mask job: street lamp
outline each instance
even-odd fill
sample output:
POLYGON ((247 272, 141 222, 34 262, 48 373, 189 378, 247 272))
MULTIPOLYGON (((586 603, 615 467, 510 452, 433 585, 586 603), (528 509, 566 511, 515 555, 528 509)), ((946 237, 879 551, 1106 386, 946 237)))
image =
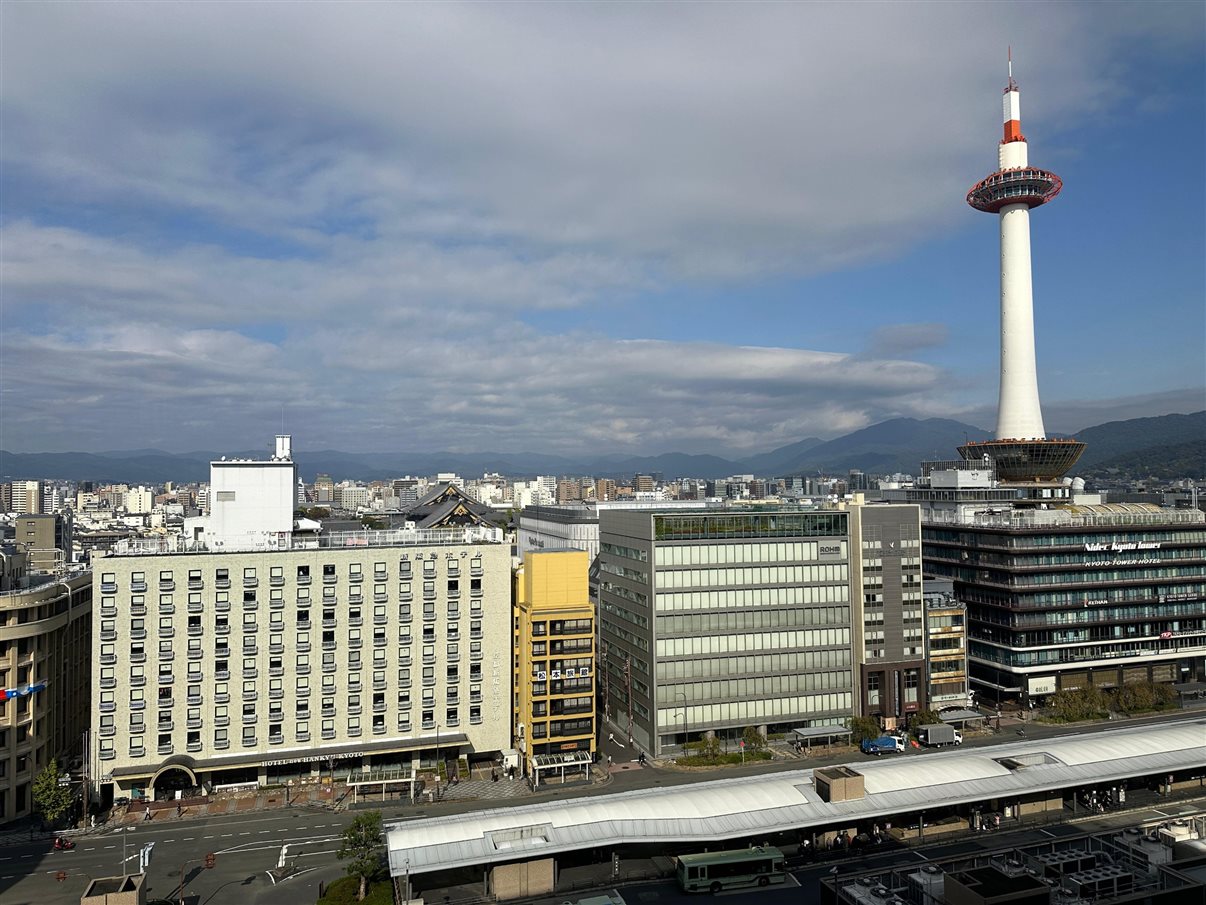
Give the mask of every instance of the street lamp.
POLYGON ((121 834, 123 843, 122 850, 121 872, 124 877, 126 875, 127 847, 127 834, 135 829, 134 825, 121 828, 121 834))

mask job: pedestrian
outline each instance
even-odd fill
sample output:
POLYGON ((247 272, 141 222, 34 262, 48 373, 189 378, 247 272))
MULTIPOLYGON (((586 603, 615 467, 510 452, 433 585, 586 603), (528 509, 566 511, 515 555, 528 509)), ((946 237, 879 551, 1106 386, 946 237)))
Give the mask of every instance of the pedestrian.
POLYGON ((614 737, 614 733, 609 733, 608 738, 608 742, 613 743, 614 743, 615 739, 614 737))
POLYGON ((607 757, 607 763, 609 770, 613 765, 613 757, 609 754, 607 757))
POLYGON ((148 804, 145 810, 144 815, 144 821, 148 821, 151 820, 151 810, 148 804))

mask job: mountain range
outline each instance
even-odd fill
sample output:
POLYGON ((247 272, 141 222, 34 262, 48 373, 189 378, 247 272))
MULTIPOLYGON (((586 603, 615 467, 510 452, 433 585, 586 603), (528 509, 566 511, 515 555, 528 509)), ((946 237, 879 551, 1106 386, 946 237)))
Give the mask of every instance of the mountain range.
MULTIPOLYGON (((869 474, 915 473, 921 461, 957 458, 956 447, 968 441, 992 439, 984 429, 952 420, 899 418, 885 421, 828 441, 810 438, 741 459, 674 453, 651 456, 609 455, 573 458, 530 452, 504 453, 356 453, 332 450, 294 452, 302 478, 310 483, 319 472, 337 479, 386 480, 403 476, 454 472, 469 477, 492 471, 517 478, 542 474, 630 477, 634 474, 660 473, 668 479, 678 477, 717 478, 746 473, 766 477, 820 473, 842 475, 854 468, 869 474)), ((95 453, 12 453, 0 449, 0 481, 23 479, 84 480, 138 484, 185 483, 209 480, 209 462, 222 458, 262 458, 266 451, 199 451, 177 454, 149 448, 95 453)), ((1131 468, 1135 462, 1159 463, 1175 450, 1178 460, 1206 462, 1206 411, 1105 423, 1071 435, 1089 444, 1075 472, 1105 473, 1120 468, 1111 464, 1115 459, 1131 468)))

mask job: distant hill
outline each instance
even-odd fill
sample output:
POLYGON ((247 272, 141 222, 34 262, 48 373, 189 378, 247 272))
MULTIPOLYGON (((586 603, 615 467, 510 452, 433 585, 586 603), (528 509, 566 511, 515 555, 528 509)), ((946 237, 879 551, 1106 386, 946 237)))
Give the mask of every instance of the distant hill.
POLYGON ((775 449, 768 453, 763 453, 740 460, 740 472, 761 475, 782 475, 792 471, 793 463, 797 462, 809 451, 825 443, 822 439, 813 437, 775 449))
POLYGON ((1206 410, 1190 414, 1174 414, 1110 422, 1075 433, 1074 437, 1088 445, 1077 467, 1081 470, 1141 450, 1163 446, 1177 446, 1206 438, 1206 410))
POLYGON ((991 439, 991 434, 977 427, 948 419, 924 419, 899 418, 879 423, 808 449, 782 470, 780 474, 814 474, 819 471, 831 474, 841 474, 851 469, 857 469, 867 473, 917 473, 922 460, 941 460, 958 458, 957 447, 968 441, 991 439))
POLYGON ((1206 437, 1178 444, 1158 445, 1136 450, 1077 469, 1077 473, 1090 478, 1118 478, 1172 480, 1185 478, 1201 480, 1206 478, 1206 437))
MULTIPOLYGON (((532 452, 467 454, 444 452, 355 453, 332 450, 294 452, 301 477, 310 483, 319 472, 337 479, 385 480, 407 475, 433 475, 441 470, 471 477, 491 471, 517 478, 546 474, 585 474, 626 479, 637 473, 662 473, 666 478, 693 477, 712 479, 749 472, 764 477, 823 473, 841 475, 854 468, 867 473, 917 473, 922 460, 956 458, 958 446, 969 440, 991 439, 989 432, 955 420, 897 418, 827 441, 811 438, 738 460, 671 452, 655 456, 598 455, 575 458, 532 452)), ((1101 468, 1142 467, 1156 469, 1166 462, 1174 477, 1201 474, 1200 446, 1206 439, 1205 411, 1112 422, 1083 430, 1073 435, 1089 444, 1075 474, 1103 473, 1101 468)), ((222 456, 209 450, 175 454, 159 450, 141 449, 99 453, 13 453, 0 450, 0 481, 25 478, 154 484, 208 480, 209 462, 222 456)), ((271 454, 266 449, 226 453, 226 458, 253 458, 271 454)))

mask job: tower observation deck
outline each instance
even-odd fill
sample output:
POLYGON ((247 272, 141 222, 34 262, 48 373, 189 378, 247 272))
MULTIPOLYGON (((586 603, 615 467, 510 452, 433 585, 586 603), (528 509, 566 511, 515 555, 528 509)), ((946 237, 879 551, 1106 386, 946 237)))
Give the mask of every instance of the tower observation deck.
POLYGON ((1054 199, 1063 187, 1057 174, 1029 165, 1027 143, 1020 126, 1020 91, 1012 76, 1012 63, 1005 93, 1003 137, 998 150, 998 169, 970 189, 965 200, 975 209, 999 215, 1000 227, 1001 291, 1000 386, 996 440, 967 444, 958 449, 965 459, 992 458, 1001 482, 1058 482, 1079 458, 1086 445, 1071 439, 1046 439, 1039 398, 1034 336, 1029 211, 1054 199))

